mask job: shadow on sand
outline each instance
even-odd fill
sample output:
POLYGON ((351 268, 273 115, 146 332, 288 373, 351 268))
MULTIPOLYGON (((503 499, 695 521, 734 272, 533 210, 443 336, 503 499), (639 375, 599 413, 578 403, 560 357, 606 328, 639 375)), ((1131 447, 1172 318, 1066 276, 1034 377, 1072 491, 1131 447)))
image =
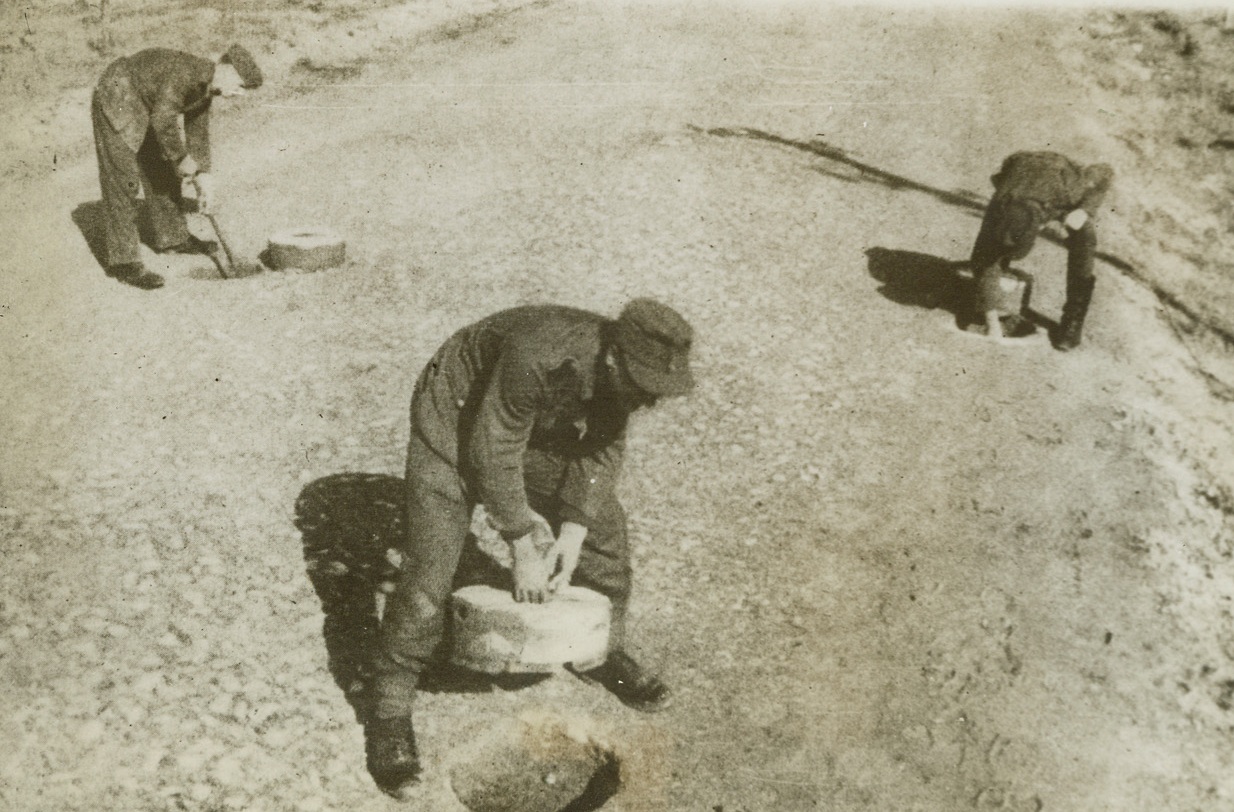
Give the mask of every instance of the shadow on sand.
MULTIPOLYGON (((320 601, 324 617, 323 632, 329 671, 356 714, 357 721, 363 723, 369 714, 370 661, 379 644, 380 610, 378 594, 390 591, 397 576, 395 551, 403 549, 406 536, 404 479, 390 475, 348 472, 323 477, 306 485, 295 500, 294 524, 301 533, 306 573, 320 601)), ((448 664, 449 640, 448 629, 435 665, 421 676, 420 690, 430 693, 481 693, 494 689, 515 690, 547 678, 544 674, 483 675, 448 664)), ((464 556, 469 584, 494 578, 481 578, 474 545, 469 544, 464 556)))
POLYGON ((106 268, 106 258, 104 228, 105 206, 101 200, 96 200, 78 205, 71 214, 71 218, 81 233, 92 255, 102 268, 106 268))
MULTIPOLYGON (((940 309, 952 314, 958 329, 967 330, 980 321, 973 308, 975 297, 972 280, 958 273, 969 266, 967 261, 953 261, 923 253, 878 247, 866 250, 868 274, 881 284, 879 292, 888 299, 902 305, 927 309, 940 309)), ((1040 327, 1053 332, 1057 327, 1056 323, 1031 308, 1022 310, 1024 321, 1008 337, 1026 337, 1040 327)), ((1029 275, 1014 271, 1017 276, 1031 280, 1029 275)))
MULTIPOLYGON (((876 184, 897 191, 913 191, 926 194, 949 205, 965 210, 972 216, 981 217, 988 200, 974 193, 964 190, 948 190, 940 189, 882 169, 851 157, 842 149, 819 139, 805 141, 792 139, 752 128, 715 128, 707 129, 691 126, 691 131, 716 137, 752 139, 795 149, 826 159, 829 163, 815 169, 822 174, 847 182, 876 184)), ((1116 256, 1098 251, 1097 258, 1137 279, 1141 278, 1130 263, 1116 256)), ((1065 245, 1064 239, 1047 231, 1041 233, 1041 238, 1060 246, 1065 245)))

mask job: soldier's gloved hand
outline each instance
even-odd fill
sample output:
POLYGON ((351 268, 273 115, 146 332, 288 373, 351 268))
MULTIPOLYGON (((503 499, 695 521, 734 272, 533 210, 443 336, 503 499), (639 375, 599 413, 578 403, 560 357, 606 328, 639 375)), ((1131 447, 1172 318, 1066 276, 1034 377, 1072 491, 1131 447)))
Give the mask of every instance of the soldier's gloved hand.
POLYGON ((212 175, 206 172, 200 172, 193 179, 193 184, 196 190, 197 210, 203 214, 211 214, 215 205, 214 183, 212 175))
POLYGON ((199 168, 197 163, 192 155, 186 154, 177 165, 177 172, 180 177, 185 178, 192 178, 198 174, 199 168))
POLYGON ((556 561, 555 551, 556 539, 547 523, 540 519, 530 532, 510 543, 513 561, 514 597, 517 602, 543 603, 546 597, 549 579, 556 561))
POLYGON ((1088 215, 1086 211, 1082 209, 1075 209, 1068 214, 1064 220, 1064 224, 1068 230, 1075 231, 1081 229, 1088 222, 1088 215))
POLYGON ((588 532, 587 527, 571 522, 563 522, 557 540, 555 564, 560 570, 550 580, 548 586, 549 592, 556 592, 561 588, 570 584, 574 572, 577 566, 582 546, 588 532))

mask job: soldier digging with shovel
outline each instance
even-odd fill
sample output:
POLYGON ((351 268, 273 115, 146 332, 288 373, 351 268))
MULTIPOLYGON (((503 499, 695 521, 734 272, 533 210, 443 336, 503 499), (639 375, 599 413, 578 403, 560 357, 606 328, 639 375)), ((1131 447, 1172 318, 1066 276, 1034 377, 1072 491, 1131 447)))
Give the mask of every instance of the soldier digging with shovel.
POLYGON ((189 180, 196 187, 199 210, 208 213, 213 202, 208 118, 214 96, 232 97, 261 86, 264 77, 248 50, 235 44, 216 61, 165 48, 152 48, 115 61, 105 70, 92 96, 92 116, 104 208, 104 262, 108 275, 130 285, 147 290, 164 286, 163 276, 146 269, 140 259, 137 221, 138 193, 143 190, 153 230, 153 249, 159 253, 213 254, 217 247, 190 234, 180 207, 182 181, 189 180))

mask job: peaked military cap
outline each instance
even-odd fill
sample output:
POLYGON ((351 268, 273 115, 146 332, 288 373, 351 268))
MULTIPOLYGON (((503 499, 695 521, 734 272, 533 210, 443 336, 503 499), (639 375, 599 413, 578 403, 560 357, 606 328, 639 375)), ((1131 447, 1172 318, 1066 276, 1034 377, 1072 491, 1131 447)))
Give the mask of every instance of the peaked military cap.
POLYGON ((694 388, 694 379, 689 366, 689 354, 693 338, 693 330, 681 315, 668 306, 650 298, 641 298, 630 301, 616 320, 615 341, 626 369, 633 380, 639 387, 652 394, 663 397, 682 395, 694 388))

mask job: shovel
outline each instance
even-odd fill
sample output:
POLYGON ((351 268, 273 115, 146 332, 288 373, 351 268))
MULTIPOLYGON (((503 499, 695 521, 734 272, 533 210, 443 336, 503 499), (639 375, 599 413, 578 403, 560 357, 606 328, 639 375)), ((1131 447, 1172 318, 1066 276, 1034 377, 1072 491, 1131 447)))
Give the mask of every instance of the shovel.
POLYGON ((236 277, 253 275, 261 270, 260 266, 250 263, 243 263, 239 266, 236 265, 233 253, 213 213, 208 212, 203 214, 211 225, 220 246, 226 258, 226 268, 217 253, 211 256, 224 279, 231 279, 236 277))
POLYGON ((224 279, 230 279, 234 274, 234 258, 229 246, 225 239, 213 214, 206 214, 204 215, 211 225, 214 231, 216 238, 226 257, 226 269, 216 250, 210 257, 215 263, 224 279))

